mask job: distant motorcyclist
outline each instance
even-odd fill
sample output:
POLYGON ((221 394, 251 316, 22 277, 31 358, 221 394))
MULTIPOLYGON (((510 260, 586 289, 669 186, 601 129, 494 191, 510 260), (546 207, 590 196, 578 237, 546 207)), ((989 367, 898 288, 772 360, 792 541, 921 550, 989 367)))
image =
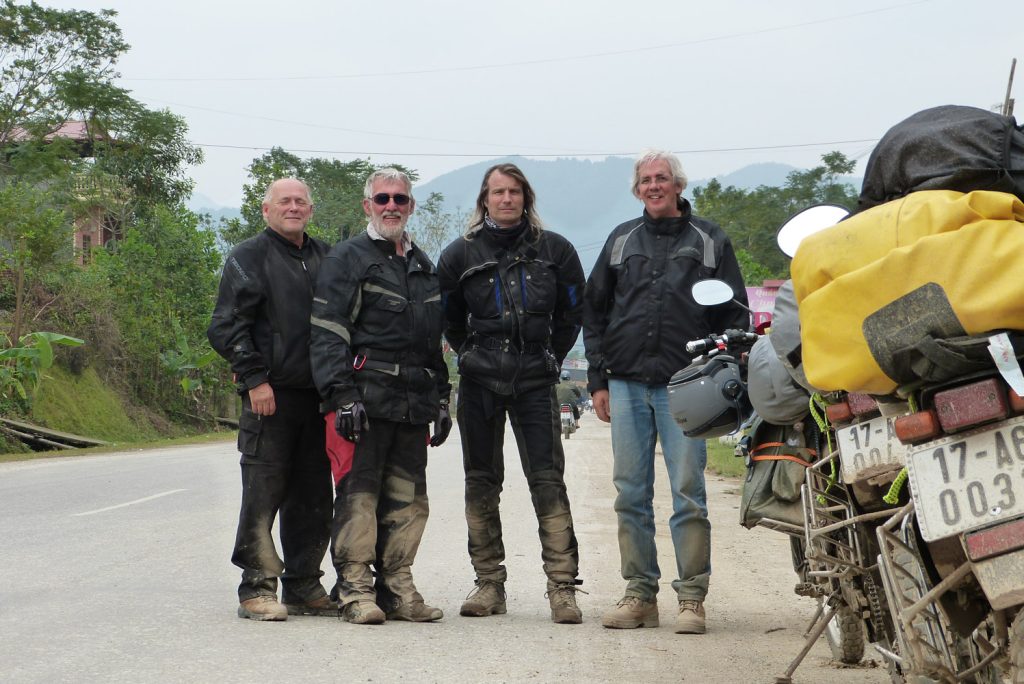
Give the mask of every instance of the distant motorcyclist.
POLYGON ((560 382, 556 387, 557 397, 559 405, 563 405, 567 404, 571 407, 576 427, 579 427, 580 411, 580 405, 582 401, 582 392, 578 386, 570 381, 570 374, 568 370, 562 370, 560 376, 560 382))

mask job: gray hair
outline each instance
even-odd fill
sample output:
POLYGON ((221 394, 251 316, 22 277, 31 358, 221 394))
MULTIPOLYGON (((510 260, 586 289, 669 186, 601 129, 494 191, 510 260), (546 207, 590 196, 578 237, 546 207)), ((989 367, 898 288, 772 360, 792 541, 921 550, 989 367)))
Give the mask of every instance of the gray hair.
POLYGON ((364 198, 368 199, 372 197, 374 183, 379 180, 402 182, 405 186, 408 193, 412 198, 412 182, 407 174, 393 167, 379 169, 370 174, 366 181, 363 192, 364 198))
POLYGON ((637 157, 634 164, 632 187, 632 194, 639 199, 639 191, 640 171, 641 167, 656 161, 662 160, 667 162, 675 182, 681 185, 681 191, 686 189, 688 180, 680 161, 676 155, 667 151, 655 149, 645 149, 637 157))
POLYGON ((309 202, 312 206, 313 200, 311 190, 306 182, 296 177, 285 177, 273 180, 268 184, 263 197, 263 203, 269 203, 271 198, 274 185, 279 182, 289 180, 297 182, 305 189, 309 202))

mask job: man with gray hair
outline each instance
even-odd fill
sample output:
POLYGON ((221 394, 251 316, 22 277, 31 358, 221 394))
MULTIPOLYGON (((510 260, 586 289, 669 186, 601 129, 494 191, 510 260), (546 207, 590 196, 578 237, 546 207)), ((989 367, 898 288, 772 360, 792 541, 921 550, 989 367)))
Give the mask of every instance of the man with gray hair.
POLYGON ((429 513, 426 486, 427 444, 440 447, 450 431, 448 370, 441 351, 442 313, 438 276, 428 256, 410 240, 404 228, 415 206, 409 176, 394 168, 375 171, 367 180, 362 204, 369 221, 366 231, 332 247, 321 268, 312 311, 312 361, 314 378, 334 429, 350 448, 351 469, 335 468, 336 490, 331 552, 337 575, 336 593, 345 620, 357 624, 381 624, 385 619, 421 622, 441 620, 443 611, 426 604, 415 586, 411 571, 429 513), (428 438, 428 424, 434 422, 434 431, 428 438))
POLYGON ((272 181, 265 194, 261 212, 268 228, 234 247, 226 261, 208 334, 212 347, 230 363, 243 403, 239 424, 238 446, 241 453, 242 490, 241 507, 232 562, 243 570, 239 592, 238 617, 281 622, 290 614, 337 615, 338 607, 320 584, 320 565, 326 552, 331 520, 330 468, 325 453, 325 433, 310 369, 310 315, 315 278, 328 246, 304 233, 314 208, 308 186, 296 178, 272 181), (276 551, 271 529, 279 511, 283 562, 276 551), (277 578, 281 577, 283 606, 277 600, 277 578))
POLYGON ((588 279, 584 303, 583 334, 589 366, 588 378, 595 411, 601 420, 612 423, 613 479, 618 494, 614 506, 618 519, 621 572, 627 583, 624 598, 602 617, 605 628, 657 627, 660 622, 656 600, 660 572, 657 562, 653 508, 655 444, 661 442, 674 505, 669 522, 679 576, 672 584, 678 598, 676 633, 705 633, 705 602, 710 572, 710 526, 707 515, 704 475, 706 447, 703 441, 687 438, 668 410, 667 383, 673 374, 691 363, 683 343, 729 329, 749 329, 744 283, 729 239, 716 224, 692 215, 690 203, 681 196, 687 182, 677 156, 663 151, 647 151, 635 161, 632 192, 644 205, 643 216, 617 226, 608 238, 588 279), (734 301, 705 309, 694 301, 690 291, 695 281, 717 277, 733 287, 734 301))

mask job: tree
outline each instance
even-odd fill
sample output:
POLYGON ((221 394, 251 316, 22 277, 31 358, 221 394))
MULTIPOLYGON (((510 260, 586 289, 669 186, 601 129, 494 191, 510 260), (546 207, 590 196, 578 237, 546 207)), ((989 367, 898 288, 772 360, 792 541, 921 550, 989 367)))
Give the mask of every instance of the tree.
POLYGON ((417 245, 436 263, 443 248, 457 236, 468 221, 467 215, 463 211, 447 212, 443 211, 444 195, 433 191, 425 201, 418 202, 414 213, 411 218, 409 228, 417 245))
MULTIPOLYGON (((362 159, 345 162, 320 158, 303 159, 280 148, 274 148, 249 164, 249 180, 243 187, 242 218, 223 221, 219 235, 227 246, 231 247, 263 230, 265 226, 261 209, 264 192, 273 180, 285 177, 295 177, 303 180, 311 187, 315 210, 307 232, 331 244, 347 238, 365 226, 366 218, 362 209, 363 189, 366 179, 373 171, 384 167, 362 159)), ((416 173, 400 166, 393 166, 408 174, 413 181, 417 179, 416 173)))
POLYGON ((84 92, 93 84, 107 82, 118 74, 113 70, 118 56, 129 48, 113 18, 117 14, 109 9, 96 13, 74 10, 65 11, 42 7, 34 2, 17 6, 13 0, 4 0, 0 6, 0 149, 6 148, 25 131, 40 137, 59 128, 81 104, 84 92))
POLYGON ((752 190, 743 190, 731 186, 723 188, 717 180, 713 180, 705 186, 694 191, 696 213, 717 222, 729 235, 737 252, 745 282, 752 284, 760 283, 765 277, 786 278, 790 260, 776 247, 775 238, 777 230, 788 217, 800 210, 814 204, 831 203, 852 207, 856 203, 857 193, 852 186, 841 181, 841 176, 851 173, 857 162, 847 159, 841 152, 831 152, 822 156, 822 165, 803 171, 794 171, 789 174, 783 187, 760 186, 752 190))
POLYGON ((68 216, 61 210, 54 208, 43 190, 25 183, 0 184, 0 265, 13 273, 15 309, 9 337, 15 347, 22 336, 25 314, 26 284, 32 275, 52 265, 58 252, 69 245, 71 232, 68 216))

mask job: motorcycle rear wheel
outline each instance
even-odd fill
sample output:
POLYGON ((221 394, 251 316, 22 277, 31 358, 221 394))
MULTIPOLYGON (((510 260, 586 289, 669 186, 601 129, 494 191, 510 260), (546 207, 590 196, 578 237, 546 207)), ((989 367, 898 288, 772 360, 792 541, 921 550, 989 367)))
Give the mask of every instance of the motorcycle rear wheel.
POLYGON ((844 664, 857 664, 863 659, 865 648, 865 637, 863 623, 858 614, 846 603, 842 603, 826 628, 825 635, 834 659, 844 664))

